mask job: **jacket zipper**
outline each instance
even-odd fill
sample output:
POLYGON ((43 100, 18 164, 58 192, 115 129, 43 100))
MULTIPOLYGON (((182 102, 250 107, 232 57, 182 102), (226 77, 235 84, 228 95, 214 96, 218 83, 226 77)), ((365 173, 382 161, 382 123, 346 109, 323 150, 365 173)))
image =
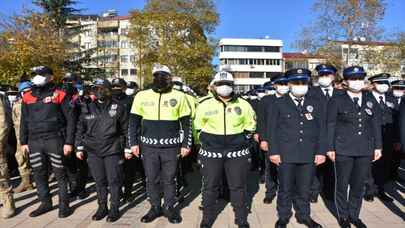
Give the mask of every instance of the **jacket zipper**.
POLYGON ((159 97, 158 110, 158 120, 160 120, 160 113, 161 101, 162 93, 159 93, 159 97))

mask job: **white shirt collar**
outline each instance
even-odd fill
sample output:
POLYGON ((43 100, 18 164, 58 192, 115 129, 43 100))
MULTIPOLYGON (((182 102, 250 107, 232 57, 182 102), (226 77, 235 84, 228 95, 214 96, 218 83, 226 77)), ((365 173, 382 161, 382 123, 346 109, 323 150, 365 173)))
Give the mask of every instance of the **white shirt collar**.
POLYGON ((381 94, 373 90, 372 93, 378 103, 380 102, 380 98, 382 95, 383 99, 383 102, 386 103, 386 98, 385 94, 381 94))
POLYGON ((296 97, 290 92, 289 95, 291 99, 292 99, 296 106, 298 106, 298 101, 295 99, 302 99, 302 104, 300 105, 303 105, 304 100, 305 96, 304 96, 300 98, 296 97))
POLYGON ((358 94, 352 92, 348 90, 347 89, 347 93, 352 100, 354 99, 352 98, 359 98, 358 105, 361 106, 362 104, 362 93, 358 93, 358 94))
POLYGON ((321 87, 321 89, 324 95, 326 95, 326 90, 327 88, 330 97, 332 97, 333 92, 333 88, 334 89, 332 85, 328 86, 330 87, 321 87))

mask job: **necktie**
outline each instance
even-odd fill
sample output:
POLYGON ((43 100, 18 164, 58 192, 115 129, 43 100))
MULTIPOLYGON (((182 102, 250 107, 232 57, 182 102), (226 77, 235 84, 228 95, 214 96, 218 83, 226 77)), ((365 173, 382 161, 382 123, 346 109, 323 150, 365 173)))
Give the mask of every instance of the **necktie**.
POLYGON ((379 104, 382 109, 384 109, 385 105, 383 96, 379 96, 379 104))
POLYGON ((330 89, 324 89, 325 93, 325 95, 328 101, 330 99, 329 90, 330 89))
POLYGON ((301 98, 295 98, 295 101, 298 103, 297 106, 298 109, 301 113, 303 108, 302 103, 303 99, 301 98))
POLYGON ((359 102, 359 98, 358 97, 354 97, 353 100, 353 101, 355 104, 356 108, 360 108, 359 102))

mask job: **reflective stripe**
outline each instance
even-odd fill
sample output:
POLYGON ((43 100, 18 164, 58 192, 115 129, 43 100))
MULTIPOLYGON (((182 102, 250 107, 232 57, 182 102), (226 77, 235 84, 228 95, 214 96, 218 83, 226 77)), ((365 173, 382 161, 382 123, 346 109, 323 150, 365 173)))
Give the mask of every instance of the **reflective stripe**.
POLYGON ((52 166, 56 168, 64 168, 64 166, 52 163, 51 164, 52 166))
POLYGON ((53 162, 60 164, 62 164, 62 161, 57 159, 55 159, 51 157, 50 160, 53 162))
POLYGON ((57 158, 55 159, 59 159, 63 156, 59 155, 50 153, 49 155, 52 157, 57 158))
POLYGON ((38 163, 30 165, 34 168, 40 167, 42 164, 41 162, 38 163))
POLYGON ((29 156, 30 158, 34 158, 35 157, 40 156, 40 153, 33 153, 31 154, 30 152, 29 156))
POLYGON ((78 145, 77 150, 80 151, 84 150, 84 146, 79 146, 78 145))
POLYGON ((141 136, 140 138, 142 143, 150 145, 176 145, 180 143, 180 138, 173 138, 159 139, 159 140, 154 138, 150 138, 141 136))
MULTIPOLYGON (((250 154, 250 153, 249 149, 244 149, 242 150, 230 152, 227 152, 226 157, 229 158, 237 158, 244 157, 250 154)), ((223 157, 222 153, 214 152, 207 151, 203 149, 200 149, 199 154, 204 157, 211 158, 221 158, 223 157)))
POLYGON ((35 163, 39 161, 41 161, 41 157, 36 157, 38 158, 30 159, 31 164, 32 163, 35 163))

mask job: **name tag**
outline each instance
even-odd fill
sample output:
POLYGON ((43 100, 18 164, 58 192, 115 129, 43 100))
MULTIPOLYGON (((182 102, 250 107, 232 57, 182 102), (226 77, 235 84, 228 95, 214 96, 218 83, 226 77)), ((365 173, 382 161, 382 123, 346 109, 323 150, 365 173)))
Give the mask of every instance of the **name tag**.
POLYGON ((306 113, 305 116, 307 120, 313 120, 313 117, 311 113, 306 113))

